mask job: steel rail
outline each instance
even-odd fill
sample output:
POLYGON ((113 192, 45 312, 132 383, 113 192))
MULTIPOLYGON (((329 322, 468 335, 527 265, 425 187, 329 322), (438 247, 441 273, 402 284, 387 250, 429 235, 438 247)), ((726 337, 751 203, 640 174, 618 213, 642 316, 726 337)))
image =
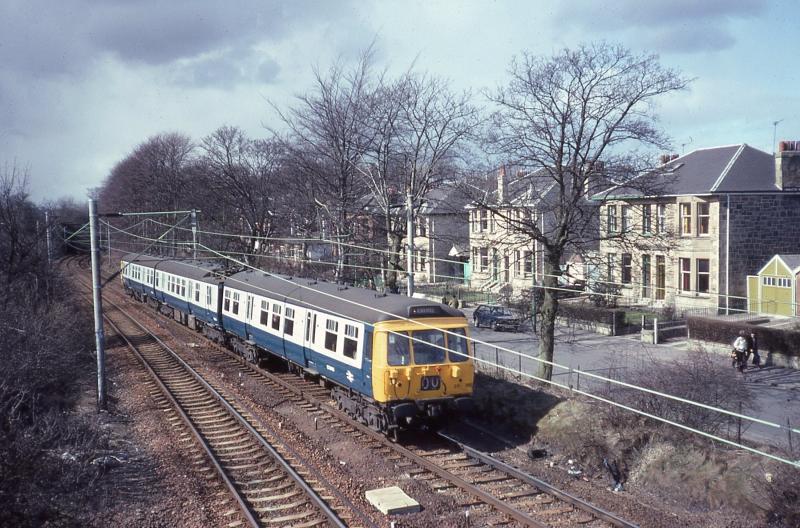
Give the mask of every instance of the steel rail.
MULTIPOLYGON (((328 521, 338 528, 347 528, 338 516, 295 470, 275 448, 267 442, 259 432, 216 390, 193 368, 157 336, 152 333, 115 303, 107 299, 108 304, 114 307, 122 314, 157 343, 166 351, 214 397, 265 449, 279 464, 285 472, 307 496, 312 504, 321 511, 328 521)), ((148 364, 148 370, 152 372, 148 364)))
POLYGON ((211 461, 215 469, 236 501, 248 524, 254 528, 262 526, 254 516, 244 498, 230 479, 208 443, 190 419, 172 393, 141 353, 125 334, 108 316, 104 314, 104 318, 111 327, 126 343, 128 347, 147 370, 151 377, 158 385, 162 393, 169 401, 187 427, 192 433, 211 461))
POLYGON ((640 528, 636 525, 628 522, 606 511, 591 504, 576 496, 572 495, 526 473, 513 466, 466 445, 452 437, 442 432, 437 432, 438 436, 458 446, 464 453, 486 465, 504 472, 515 478, 533 486, 544 492, 572 505, 620 528, 640 528))

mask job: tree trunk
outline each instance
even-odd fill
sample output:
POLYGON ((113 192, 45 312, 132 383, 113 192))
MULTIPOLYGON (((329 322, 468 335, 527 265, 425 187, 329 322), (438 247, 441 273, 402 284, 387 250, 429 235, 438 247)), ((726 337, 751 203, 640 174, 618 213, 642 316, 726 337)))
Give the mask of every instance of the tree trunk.
POLYGON ((388 260, 386 286, 389 290, 393 292, 397 291, 398 286, 397 281, 398 281, 397 270, 400 269, 400 251, 402 243, 402 239, 397 234, 389 233, 388 238, 390 254, 388 260))
MULTIPOLYGON (((558 287, 558 276, 560 268, 561 253, 553 250, 547 249, 544 255, 543 268, 544 272, 543 283, 545 287, 543 294, 543 301, 541 309, 541 320, 539 350, 539 358, 547 361, 552 362, 554 357, 554 343, 555 323, 558 306, 557 291, 553 289, 558 287)), ((545 363, 540 363, 538 376, 547 380, 552 380, 552 365, 545 363)))

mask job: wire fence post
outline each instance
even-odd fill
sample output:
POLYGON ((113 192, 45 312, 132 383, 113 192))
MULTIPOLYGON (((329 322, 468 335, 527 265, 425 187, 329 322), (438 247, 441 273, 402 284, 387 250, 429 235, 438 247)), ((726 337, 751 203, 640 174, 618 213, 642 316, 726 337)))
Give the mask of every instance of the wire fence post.
POLYGON ((659 335, 658 324, 658 318, 654 318, 653 325, 654 323, 653 338, 653 342, 655 345, 659 344, 658 333, 659 335))
POLYGON ((581 368, 580 364, 578 364, 577 369, 576 389, 579 390, 580 390, 580 380, 581 368))
POLYGON ((499 350, 497 347, 493 347, 495 348, 495 360, 496 372, 499 378, 500 371, 499 354, 499 350))
POLYGON ((791 456, 794 456, 793 439, 792 434, 792 430, 790 420, 791 419, 787 416, 786 420, 787 428, 788 443, 789 447, 789 452, 791 456))
POLYGON ((519 362, 518 375, 519 379, 522 380, 522 372, 523 374, 522 367, 522 355, 521 353, 517 353, 519 362))
POLYGON ((742 409, 742 404, 741 399, 738 403, 738 407, 737 426, 737 443, 741 444, 742 421, 741 417, 742 409))
POLYGON ((93 292, 94 318, 97 360, 97 405, 100 410, 106 410, 105 383, 105 366, 104 333, 102 314, 102 301, 99 257, 97 204, 95 198, 89 198, 91 260, 93 292))

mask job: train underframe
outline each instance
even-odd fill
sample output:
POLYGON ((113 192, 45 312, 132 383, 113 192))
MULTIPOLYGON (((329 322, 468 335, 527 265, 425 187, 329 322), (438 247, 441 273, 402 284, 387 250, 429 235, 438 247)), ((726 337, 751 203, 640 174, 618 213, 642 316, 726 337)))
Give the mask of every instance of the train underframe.
POLYGON ((323 386, 331 390, 331 396, 337 408, 376 431, 396 438, 401 430, 416 428, 435 428, 441 425, 446 419, 454 414, 461 414, 473 411, 472 397, 453 397, 425 400, 409 400, 386 403, 377 402, 350 388, 311 372, 303 367, 265 349, 250 340, 243 340, 237 335, 228 333, 221 328, 207 323, 142 293, 125 286, 127 293, 139 301, 147 304, 163 315, 171 318, 202 334, 209 339, 232 350, 252 364, 260 366, 261 361, 269 358, 278 359, 288 367, 289 372, 293 372, 301 377, 314 379, 323 386))

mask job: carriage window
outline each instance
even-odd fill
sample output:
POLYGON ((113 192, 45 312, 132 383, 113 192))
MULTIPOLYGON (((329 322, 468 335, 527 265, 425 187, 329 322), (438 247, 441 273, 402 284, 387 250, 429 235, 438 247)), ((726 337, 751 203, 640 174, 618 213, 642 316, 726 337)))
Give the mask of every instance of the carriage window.
POLYGON ((261 303, 260 313, 260 317, 259 321, 262 326, 268 326, 269 322, 269 314, 268 305, 267 301, 262 300, 261 303))
POLYGON ((187 297, 186 296, 186 279, 180 279, 181 285, 180 292, 180 296, 183 298, 187 297))
POLYGON ((448 359, 452 362, 462 362, 469 359, 469 353, 464 328, 454 328, 449 331, 453 333, 447 335, 448 347, 448 359))
POLYGON ((273 308, 272 323, 272 327, 275 331, 280 329, 281 313, 281 306, 273 303, 272 308, 273 308))
POLYGON ((253 297, 249 294, 246 299, 247 299, 246 304, 246 320, 250 321, 251 319, 252 321, 253 309, 253 297))
POLYGON ((231 294, 230 290, 225 290, 223 307, 224 311, 230 311, 231 294))
POLYGON ((404 366, 410 364, 409 339, 405 333, 390 333, 388 337, 387 364, 391 366, 404 366))
POLYGON ((155 286, 157 287, 159 286, 160 272, 156 272, 155 277, 155 286))
POLYGON ((338 328, 338 322, 330 319, 326 321, 325 348, 333 352, 337 352, 338 328))
POLYGON ((209 284, 207 287, 206 285, 206 305, 211 307, 212 303, 212 288, 209 284))
POLYGON ((195 301, 196 303, 200 303, 201 289, 200 283, 196 283, 195 286, 195 301))
POLYGON ((233 294, 232 301, 233 299, 232 308, 232 313, 237 314, 238 316, 239 304, 239 300, 240 296, 239 293, 234 292, 233 294))
POLYGON ((285 307, 285 313, 284 334, 289 336, 293 336, 293 331, 294 317, 295 313, 293 308, 285 307))
POLYGON ((349 358, 354 359, 356 355, 358 340, 358 329, 355 325, 345 324, 345 334, 343 354, 349 358))
POLYGON ((414 354, 414 358, 415 364, 431 364, 444 362, 445 358, 445 344, 444 335, 441 331, 435 330, 424 330, 411 332, 414 339, 412 346, 414 354))

